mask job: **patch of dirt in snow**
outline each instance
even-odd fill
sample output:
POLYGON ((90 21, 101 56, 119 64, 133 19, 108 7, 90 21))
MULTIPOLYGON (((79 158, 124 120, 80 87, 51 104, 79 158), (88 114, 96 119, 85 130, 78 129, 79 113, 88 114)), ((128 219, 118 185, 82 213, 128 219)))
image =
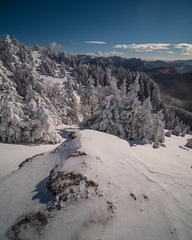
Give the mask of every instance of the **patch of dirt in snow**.
POLYGON ((36 213, 31 212, 33 213, 28 214, 14 225, 13 225, 11 230, 7 232, 9 233, 7 235, 8 237, 12 237, 16 240, 29 238, 25 232, 28 232, 29 230, 29 228, 34 228, 38 231, 40 232, 40 230, 48 224, 48 219, 52 217, 51 216, 50 214, 46 215, 40 211, 39 211, 36 213), (26 230, 27 228, 27 231, 26 230))
MULTIPOLYGON (((63 172, 65 171, 58 171, 59 166, 57 164, 54 169, 50 172, 48 181, 46 186, 48 189, 53 195, 57 196, 60 201, 66 202, 70 196, 72 200, 73 199, 77 200, 77 197, 81 195, 81 198, 84 194, 86 199, 88 198, 89 191, 86 189, 89 187, 95 187, 95 189, 96 195, 98 194, 96 190, 97 190, 96 187, 99 185, 92 180, 88 180, 87 177, 79 173, 76 174, 72 172, 66 173, 63 172), (79 187, 80 185, 81 183, 81 187, 79 187)), ((71 157, 75 157, 78 155, 74 155, 71 157)))

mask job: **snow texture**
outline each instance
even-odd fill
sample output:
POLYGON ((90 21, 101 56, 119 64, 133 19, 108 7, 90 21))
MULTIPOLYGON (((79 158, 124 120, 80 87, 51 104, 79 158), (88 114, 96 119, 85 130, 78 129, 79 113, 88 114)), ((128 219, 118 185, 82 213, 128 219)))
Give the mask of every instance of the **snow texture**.
MULTIPOLYGON (((165 239, 180 239, 191 240, 192 233, 191 184, 191 163, 192 151, 184 146, 189 136, 181 137, 173 136, 165 138, 166 147, 155 149, 151 148, 149 144, 145 145, 138 140, 134 141, 126 141, 113 135, 92 130, 85 129, 71 134, 68 139, 52 151, 35 157, 30 161, 26 162, 21 168, 0 178, 0 203, 1 207, 0 222, 0 239, 14 239, 16 232, 19 239, 64 239, 68 240, 77 239, 138 239, 145 240, 154 239, 158 240, 165 239)), ((22 156, 21 145, 18 145, 18 152, 17 157, 22 156)), ((2 154, 0 159, 4 159, 2 154)))

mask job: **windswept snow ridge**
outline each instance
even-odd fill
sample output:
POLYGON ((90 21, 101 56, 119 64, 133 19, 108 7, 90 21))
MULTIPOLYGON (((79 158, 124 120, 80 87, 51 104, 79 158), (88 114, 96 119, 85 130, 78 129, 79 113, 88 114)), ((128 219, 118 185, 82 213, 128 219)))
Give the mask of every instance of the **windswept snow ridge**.
POLYGON ((160 240, 164 239, 169 240, 181 239, 190 240, 192 235, 191 180, 192 151, 184 146, 188 137, 180 137, 172 136, 165 139, 166 147, 155 149, 138 141, 129 142, 112 135, 87 129, 71 134, 67 140, 51 152, 34 158, 18 170, 0 179, 0 196, 1 210, 0 221, 1 225, 0 234, 0 239, 14 239, 16 230, 17 239, 64 239, 68 240, 77 239, 100 239, 104 240, 119 239, 146 240, 153 239, 160 240))

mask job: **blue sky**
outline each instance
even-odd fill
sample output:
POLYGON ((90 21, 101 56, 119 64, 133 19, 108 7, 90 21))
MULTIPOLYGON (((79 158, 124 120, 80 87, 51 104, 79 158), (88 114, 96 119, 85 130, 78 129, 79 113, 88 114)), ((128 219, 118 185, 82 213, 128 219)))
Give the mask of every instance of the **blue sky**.
POLYGON ((8 34, 12 37, 13 35, 26 45, 32 45, 35 40, 38 45, 46 47, 51 43, 53 49, 62 51, 85 54, 89 53, 95 56, 102 56, 117 55, 129 58, 133 57, 145 59, 160 59, 164 60, 185 59, 192 59, 192 0, 140 0, 98 1, 82 1, 62 0, 46 1, 0 0, 0 7, 1 11, 0 18, 0 36, 8 34))

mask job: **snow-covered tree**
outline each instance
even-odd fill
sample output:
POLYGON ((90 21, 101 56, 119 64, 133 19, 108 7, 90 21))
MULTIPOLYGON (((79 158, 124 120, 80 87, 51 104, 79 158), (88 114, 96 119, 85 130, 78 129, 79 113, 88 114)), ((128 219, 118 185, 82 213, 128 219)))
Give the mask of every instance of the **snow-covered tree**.
POLYGON ((33 117, 30 122, 30 129, 31 141, 34 142, 38 141, 42 142, 51 143, 57 143, 61 141, 61 138, 57 132, 55 127, 56 123, 57 120, 55 115, 51 114, 53 113, 43 107, 40 107, 35 113, 33 116, 33 117))
MULTIPOLYGON (((139 83, 138 81, 140 76, 138 73, 136 77, 134 83, 129 86, 129 90, 127 94, 122 96, 115 91, 112 91, 112 95, 106 96, 100 108, 97 109, 89 119, 85 121, 86 125, 94 129, 106 132, 117 135, 124 138, 135 139, 139 139, 146 143, 154 141, 159 143, 164 141, 164 128, 163 117, 162 112, 152 113, 152 108, 150 98, 147 98, 142 104, 138 99, 139 87, 139 83)), ((112 89, 116 89, 115 87, 112 89)))
POLYGON ((56 75, 57 66, 56 67, 55 61, 49 58, 48 57, 48 56, 44 54, 45 55, 42 55, 41 61, 39 66, 43 73, 47 75, 54 76, 56 75))
POLYGON ((80 81, 79 86, 78 92, 81 94, 82 93, 84 89, 82 83, 80 81))
POLYGON ((91 127, 93 129, 109 133, 122 137, 124 137, 124 132, 121 124, 119 118, 121 106, 121 103, 119 99, 113 95, 109 95, 111 96, 107 96, 103 102, 102 106, 94 112, 90 119, 86 121, 87 126, 91 127))
POLYGON ((98 107, 98 102, 97 93, 94 86, 93 87, 94 81, 95 80, 91 77, 90 76, 88 80, 87 87, 82 91, 81 95, 81 99, 80 99, 82 106, 82 114, 87 117, 87 116, 91 116, 93 113, 98 107))
POLYGON ((130 85, 128 89, 129 90, 126 97, 122 99, 123 105, 124 105, 123 110, 131 112, 130 113, 129 122, 125 123, 126 127, 125 128, 130 130, 126 133, 126 134, 128 138, 133 139, 138 139, 136 126, 137 116, 138 110, 141 104, 139 100, 138 99, 138 93, 140 89, 140 87, 138 81, 138 80, 140 76, 141 75, 137 74, 136 78, 133 84, 130 85), (127 126, 128 125, 130 126, 127 126))
POLYGON ((32 48, 34 51, 41 51, 42 49, 39 45, 38 46, 34 40, 34 44, 32 48))
POLYGON ((61 67, 58 74, 60 78, 66 77, 65 76, 66 74, 65 69, 65 65, 63 61, 61 64, 61 67))
POLYGON ((120 87, 120 96, 121 98, 126 96, 127 91, 127 87, 126 78, 124 78, 123 81, 122 85, 120 87))
POLYGON ((28 47, 21 43, 14 37, 12 39, 7 35, 0 38, 0 137, 3 141, 16 142, 23 141, 27 142, 34 141, 56 142, 58 139, 54 127, 60 123, 71 124, 79 122, 80 116, 89 117, 86 123, 90 126, 94 125, 94 129, 98 129, 104 131, 129 139, 139 139, 145 142, 155 141, 158 146, 163 140, 163 115, 166 123, 166 127, 177 134, 183 134, 188 133, 192 124, 191 115, 183 110, 163 104, 160 98, 160 92, 158 87, 152 79, 141 73, 134 73, 121 67, 118 68, 113 66, 104 67, 100 65, 96 65, 85 64, 83 59, 79 59, 73 54, 68 55, 64 52, 58 52, 58 54, 49 49, 42 48, 35 43, 32 48, 28 47), (163 114, 158 111, 163 108, 163 114), (45 77, 49 75, 53 77, 45 77), (78 93, 80 96, 80 103, 78 93))
POLYGON ((153 115, 151 111, 152 111, 152 107, 151 105, 150 98, 147 98, 143 103, 138 111, 137 115, 137 119, 136 124, 138 133, 138 139, 142 140, 145 143, 147 143, 151 141, 152 140, 154 128, 153 127, 153 115))
POLYGON ((159 113, 154 113, 153 116, 153 128, 154 128, 153 132, 153 136, 152 140, 155 142, 160 142, 160 143, 164 142, 164 117, 161 109, 160 111, 157 112, 159 113))
POLYGON ((42 103, 40 103, 40 98, 46 107, 46 104, 30 86, 27 94, 25 99, 29 101, 27 105, 21 104, 22 98, 15 92, 10 92, 7 96, 5 95, 3 99, 1 111, 0 136, 1 141, 6 142, 14 143, 21 142, 30 142, 41 141, 49 143, 55 143, 60 142, 60 138, 55 128, 58 122, 57 116, 48 110, 44 108, 42 103), (37 106, 40 105, 41 107, 37 106))
POLYGON ((119 96, 119 89, 117 87, 117 79, 114 77, 110 77, 110 74, 108 77, 109 84, 106 86, 105 87, 105 95, 109 95, 113 94, 117 96, 118 94, 119 96))

